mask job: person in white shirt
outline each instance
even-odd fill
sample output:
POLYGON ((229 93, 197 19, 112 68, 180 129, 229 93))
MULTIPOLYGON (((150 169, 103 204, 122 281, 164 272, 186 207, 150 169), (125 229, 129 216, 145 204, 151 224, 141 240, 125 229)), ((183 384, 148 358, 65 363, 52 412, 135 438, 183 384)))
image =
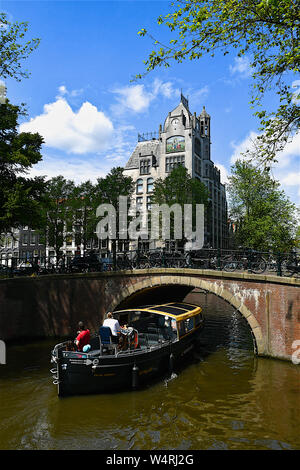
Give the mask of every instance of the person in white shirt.
POLYGON ((121 327, 117 319, 114 319, 113 316, 112 312, 108 312, 107 315, 106 319, 104 320, 103 325, 104 326, 110 327, 112 333, 113 339, 114 342, 118 343, 119 341, 119 336, 121 333, 121 327))

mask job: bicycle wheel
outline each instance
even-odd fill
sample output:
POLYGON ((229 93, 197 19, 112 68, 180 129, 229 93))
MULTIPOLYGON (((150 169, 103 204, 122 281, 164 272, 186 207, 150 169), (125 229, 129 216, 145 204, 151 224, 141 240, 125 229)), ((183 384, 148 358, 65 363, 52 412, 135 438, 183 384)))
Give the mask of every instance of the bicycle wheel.
POLYGON ((256 274, 261 274, 265 271, 267 267, 267 263, 263 258, 259 258, 259 259, 252 261, 251 266, 251 271, 256 274))
POLYGON ((238 262, 233 259, 230 257, 225 257, 221 262, 222 269, 227 272, 232 272, 236 270, 238 266, 238 262))
POLYGON ((281 270, 282 276, 286 277, 290 277, 291 276, 296 272, 295 267, 295 266, 292 261, 288 260, 283 260, 283 262, 281 264, 281 270))

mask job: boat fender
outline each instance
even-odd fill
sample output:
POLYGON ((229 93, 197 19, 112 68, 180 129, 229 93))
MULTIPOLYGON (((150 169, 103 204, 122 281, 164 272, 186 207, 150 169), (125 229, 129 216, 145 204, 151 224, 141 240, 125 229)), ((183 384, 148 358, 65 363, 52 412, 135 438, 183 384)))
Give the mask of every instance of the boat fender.
POLYGON ((170 373, 172 373, 174 368, 174 356, 172 352, 169 357, 169 369, 170 373))
POLYGON ((138 368, 135 363, 132 370, 132 386, 133 388, 137 388, 138 386, 139 372, 139 368, 138 368))

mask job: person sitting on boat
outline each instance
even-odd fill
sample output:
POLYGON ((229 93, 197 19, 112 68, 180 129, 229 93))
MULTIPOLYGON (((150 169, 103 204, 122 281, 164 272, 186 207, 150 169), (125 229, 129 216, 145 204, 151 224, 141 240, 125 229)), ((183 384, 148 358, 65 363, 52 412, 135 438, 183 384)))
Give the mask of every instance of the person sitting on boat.
POLYGON ((122 330, 118 320, 113 318, 113 314, 112 312, 108 312, 106 316, 106 318, 103 323, 103 326, 107 326, 110 327, 112 334, 112 340, 113 342, 118 344, 122 330))
POLYGON ((90 333, 89 329, 85 328, 85 327, 82 321, 81 320, 78 324, 79 331, 77 332, 77 336, 75 340, 75 342, 78 351, 82 351, 84 346, 90 343, 90 333))

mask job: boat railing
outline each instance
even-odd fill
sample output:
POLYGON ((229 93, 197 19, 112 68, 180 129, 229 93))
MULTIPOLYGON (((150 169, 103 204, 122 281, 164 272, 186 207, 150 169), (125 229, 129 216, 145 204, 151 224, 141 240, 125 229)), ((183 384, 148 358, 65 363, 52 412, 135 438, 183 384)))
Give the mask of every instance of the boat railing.
POLYGON ((77 355, 84 355, 84 359, 93 360, 98 357, 113 357, 133 355, 138 355, 146 351, 150 351, 161 348, 162 346, 166 346, 172 343, 174 341, 171 339, 158 339, 158 341, 151 344, 149 342, 147 333, 144 333, 146 340, 142 347, 135 348, 131 347, 124 349, 118 349, 116 348, 109 350, 98 348, 100 349, 94 349, 89 352, 69 351, 65 349, 69 341, 66 341, 56 344, 53 349, 51 354, 52 356, 52 362, 56 362, 60 356, 60 352, 66 351, 70 353, 70 356, 74 354, 77 355))

